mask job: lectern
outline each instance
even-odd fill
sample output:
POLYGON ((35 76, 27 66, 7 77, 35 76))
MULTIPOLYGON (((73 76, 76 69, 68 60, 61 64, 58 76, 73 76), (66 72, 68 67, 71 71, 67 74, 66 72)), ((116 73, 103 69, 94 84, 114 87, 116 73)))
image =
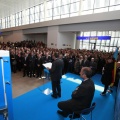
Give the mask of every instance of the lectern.
POLYGON ((10 55, 9 51, 4 50, 0 50, 0 120, 14 120, 13 114, 13 110, 12 97, 12 89, 11 76, 11 72, 10 59, 10 55))

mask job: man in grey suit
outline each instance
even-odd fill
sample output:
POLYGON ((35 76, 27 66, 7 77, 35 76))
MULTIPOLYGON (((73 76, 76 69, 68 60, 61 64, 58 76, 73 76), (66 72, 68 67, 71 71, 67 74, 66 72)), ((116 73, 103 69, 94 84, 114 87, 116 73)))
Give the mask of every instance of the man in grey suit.
MULTIPOLYGON (((92 80, 90 78, 92 74, 92 72, 90 68, 88 67, 83 67, 80 72, 80 75, 83 79, 82 83, 72 92, 71 99, 64 101, 62 101, 58 103, 58 108, 61 109, 57 111, 58 113, 59 114, 63 116, 63 117, 67 117, 70 114, 74 112, 72 111, 80 111, 86 108, 88 108, 92 105, 91 104, 93 98, 95 89, 94 84, 92 80)), ((80 117, 79 114, 75 114, 74 118, 76 118, 80 117)))
POLYGON ((50 72, 52 85, 52 90, 53 94, 51 96, 54 98, 61 97, 61 89, 60 80, 62 77, 62 72, 64 65, 63 60, 58 58, 59 56, 59 54, 58 53, 54 53, 53 57, 54 61, 53 61, 51 69, 48 68, 50 72))

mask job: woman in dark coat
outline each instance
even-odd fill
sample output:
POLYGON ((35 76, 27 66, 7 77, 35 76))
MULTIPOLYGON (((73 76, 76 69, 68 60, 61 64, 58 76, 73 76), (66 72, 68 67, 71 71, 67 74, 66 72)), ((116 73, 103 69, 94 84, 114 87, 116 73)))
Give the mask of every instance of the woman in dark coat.
POLYGON ((114 62, 112 58, 113 57, 108 57, 106 64, 104 68, 103 74, 101 80, 102 84, 104 84, 104 91, 100 94, 102 95, 106 95, 106 92, 108 88, 112 81, 113 77, 112 76, 112 72, 114 68, 114 62))

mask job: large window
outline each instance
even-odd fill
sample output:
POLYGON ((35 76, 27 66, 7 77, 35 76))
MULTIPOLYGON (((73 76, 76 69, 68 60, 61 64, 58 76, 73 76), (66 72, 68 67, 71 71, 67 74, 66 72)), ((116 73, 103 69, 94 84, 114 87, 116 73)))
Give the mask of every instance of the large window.
POLYGON ((47 1, 46 8, 47 8, 46 11, 46 20, 52 20, 53 12, 53 1, 51 0, 49 1, 47 1))
POLYGON ((39 22, 40 18, 40 6, 38 5, 36 6, 35 7, 35 17, 34 15, 35 19, 35 23, 38 22, 39 22))
POLYGON ((62 1, 62 5, 66 5, 70 3, 70 0, 62 0, 61 3, 62 1))
POLYGON ((94 7, 94 13, 107 12, 108 11, 109 1, 110 0, 103 0, 105 1, 99 0, 95 0, 94 7))
POLYGON ((47 21, 50 20, 59 19, 76 16, 88 14, 91 14, 103 12, 107 12, 116 10, 120 10, 120 0, 43 0, 43 2, 42 3, 38 2, 40 0, 37 0, 30 8, 25 9, 21 11, 15 11, 16 13, 7 16, 3 18, 2 19, 1 21, 2 29, 11 27, 20 26, 22 25, 35 23, 40 22, 47 20, 47 21))
POLYGON ((22 13, 22 20, 21 21, 22 25, 25 25, 26 23, 26 10, 23 10, 22 13))
POLYGON ((21 26, 22 24, 22 12, 19 12, 15 14, 15 26, 21 26))
POLYGON ((55 9, 54 7, 53 14, 53 19, 60 19, 60 12, 61 8, 60 7, 56 7, 55 9))
POLYGON ((29 15, 30 13, 28 8, 25 13, 26 13, 26 22, 24 23, 29 24, 29 20, 30 22, 29 17, 30 19, 29 15))
POLYGON ((82 4, 81 11, 82 14, 92 14, 93 12, 94 4, 94 0, 82 0, 82 4))
POLYGON ((61 0, 53 0, 54 4, 53 3, 54 7, 54 8, 62 6, 61 5, 61 0))
POLYGON ((109 0, 105 0, 103 1, 99 0, 95 0, 94 4, 94 8, 95 8, 108 7, 109 5, 109 0))
POLYGON ((12 14, 10 18, 11 20, 11 27, 15 27, 15 14, 14 14, 13 15, 12 14))
POLYGON ((5 26, 5 18, 3 18, 2 21, 2 27, 4 30, 5 26))
POLYGON ((81 14, 90 14, 104 12, 112 11, 116 10, 120 10, 120 0, 82 0, 81 14))
POLYGON ((10 16, 6 17, 5 18, 5 28, 7 28, 11 27, 11 23, 10 16))
POLYGON ((62 0, 61 3, 61 18, 65 18, 70 16, 69 12, 70 14, 70 0, 62 0))
POLYGON ((61 0, 54 0, 53 3, 53 19, 60 19, 61 9, 61 0))
POLYGON ((90 50, 94 49, 94 45, 96 49, 102 51, 111 52, 109 51, 114 51, 117 46, 119 47, 120 43, 120 31, 91 31, 87 32, 81 32, 81 35, 79 36, 89 37, 85 39, 81 39, 79 43, 80 43, 79 46, 80 49, 86 49, 90 50), (102 36, 100 37, 105 36, 110 36, 111 38, 112 39, 107 38, 109 39, 97 39, 98 37, 102 36))
POLYGON ((15 15, 15 26, 18 26, 19 24, 19 16, 17 12, 15 15))
POLYGON ((18 18, 19 16, 18 21, 20 27, 22 24, 22 11, 18 13, 18 18))
POLYGON ((40 21, 44 21, 45 19, 44 8, 45 10, 44 5, 45 4, 40 4, 40 21))
POLYGON ((79 14, 80 1, 75 2, 71 1, 70 8, 70 17, 74 16, 78 16, 79 14))
POLYGON ((30 16, 29 14, 30 18, 30 23, 34 23, 34 13, 35 15, 34 7, 30 8, 30 16))

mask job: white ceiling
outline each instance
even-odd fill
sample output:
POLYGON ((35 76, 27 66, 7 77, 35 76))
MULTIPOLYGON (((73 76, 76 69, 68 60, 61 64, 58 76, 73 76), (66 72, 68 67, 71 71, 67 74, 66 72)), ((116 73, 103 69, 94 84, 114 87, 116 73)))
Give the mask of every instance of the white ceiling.
POLYGON ((0 18, 2 18, 11 14, 13 14, 27 8, 31 7, 40 3, 46 0, 0 0, 0 18))

